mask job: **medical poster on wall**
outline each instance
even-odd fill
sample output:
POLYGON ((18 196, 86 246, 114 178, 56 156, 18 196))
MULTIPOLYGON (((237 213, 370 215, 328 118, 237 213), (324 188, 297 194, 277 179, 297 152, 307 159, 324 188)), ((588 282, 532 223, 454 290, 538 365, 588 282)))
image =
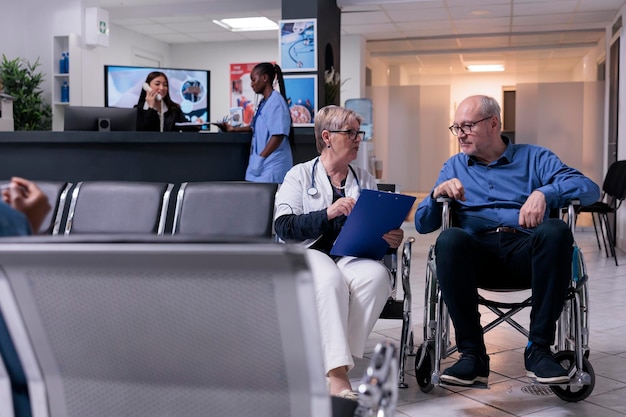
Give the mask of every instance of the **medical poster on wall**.
POLYGON ((317 71, 317 44, 316 19, 302 19, 296 20, 279 20, 279 52, 280 62, 279 64, 284 72, 305 72, 317 71))
POLYGON ((240 63, 230 64, 231 99, 230 108, 241 107, 243 110, 243 124, 248 125, 251 123, 257 104, 256 102, 257 98, 251 86, 250 75, 252 70, 257 63, 240 63))
POLYGON ((317 107, 317 75, 285 75, 284 77, 286 94, 288 99, 289 107, 293 126, 313 126, 317 107))

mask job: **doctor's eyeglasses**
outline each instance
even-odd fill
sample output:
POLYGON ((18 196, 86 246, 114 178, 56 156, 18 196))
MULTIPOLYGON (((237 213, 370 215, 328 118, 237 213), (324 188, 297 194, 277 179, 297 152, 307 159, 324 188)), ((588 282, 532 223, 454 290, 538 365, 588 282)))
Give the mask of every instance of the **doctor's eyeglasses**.
POLYGON ((343 133, 348 134, 349 139, 353 141, 357 139, 363 140, 365 133, 364 131, 357 131, 350 129, 348 130, 329 130, 329 132, 334 133, 343 133))

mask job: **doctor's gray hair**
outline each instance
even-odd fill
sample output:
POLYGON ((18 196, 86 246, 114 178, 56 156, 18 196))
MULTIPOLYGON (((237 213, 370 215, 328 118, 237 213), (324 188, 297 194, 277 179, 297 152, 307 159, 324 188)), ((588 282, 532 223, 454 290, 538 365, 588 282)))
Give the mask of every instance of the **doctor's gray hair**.
POLYGON ((322 150, 327 146, 322 137, 322 130, 342 130, 348 128, 353 121, 357 121, 359 125, 363 122, 363 118, 359 114, 352 110, 342 107, 334 105, 330 105, 324 107, 319 110, 315 117, 314 130, 316 141, 317 152, 321 154, 322 150))

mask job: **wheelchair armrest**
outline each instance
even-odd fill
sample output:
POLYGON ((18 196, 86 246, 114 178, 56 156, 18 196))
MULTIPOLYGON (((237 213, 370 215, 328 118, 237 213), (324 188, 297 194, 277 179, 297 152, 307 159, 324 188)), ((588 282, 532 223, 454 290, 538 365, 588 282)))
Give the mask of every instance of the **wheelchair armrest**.
POLYGON ((404 295, 406 300, 408 297, 410 303, 411 294, 410 283, 410 272, 412 252, 412 245, 415 241, 415 238, 411 236, 405 241, 402 252, 401 266, 402 270, 401 277, 404 295))
POLYGON ((576 217, 579 211, 581 205, 579 199, 573 199, 568 202, 567 206, 561 208, 560 211, 561 215, 560 218, 567 223, 573 235, 575 231, 576 217))
POLYGON ((450 203, 453 199, 445 196, 441 196, 436 199, 437 203, 442 204, 442 231, 447 229, 451 226, 450 207, 450 203))

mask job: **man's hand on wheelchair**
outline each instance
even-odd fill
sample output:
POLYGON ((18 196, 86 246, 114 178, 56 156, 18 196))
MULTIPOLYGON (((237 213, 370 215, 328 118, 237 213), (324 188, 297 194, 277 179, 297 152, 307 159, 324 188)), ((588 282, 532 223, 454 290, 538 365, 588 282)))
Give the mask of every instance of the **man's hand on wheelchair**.
POLYGON ((461 182, 458 178, 454 178, 444 182, 440 184, 433 190, 432 194, 432 198, 436 199, 439 197, 446 197, 457 200, 465 201, 465 191, 463 186, 461 182))
POLYGON ((546 201, 545 196, 541 191, 535 190, 530 195, 520 210, 519 221, 520 226, 527 228, 534 228, 543 222, 544 215, 546 210, 546 201))

